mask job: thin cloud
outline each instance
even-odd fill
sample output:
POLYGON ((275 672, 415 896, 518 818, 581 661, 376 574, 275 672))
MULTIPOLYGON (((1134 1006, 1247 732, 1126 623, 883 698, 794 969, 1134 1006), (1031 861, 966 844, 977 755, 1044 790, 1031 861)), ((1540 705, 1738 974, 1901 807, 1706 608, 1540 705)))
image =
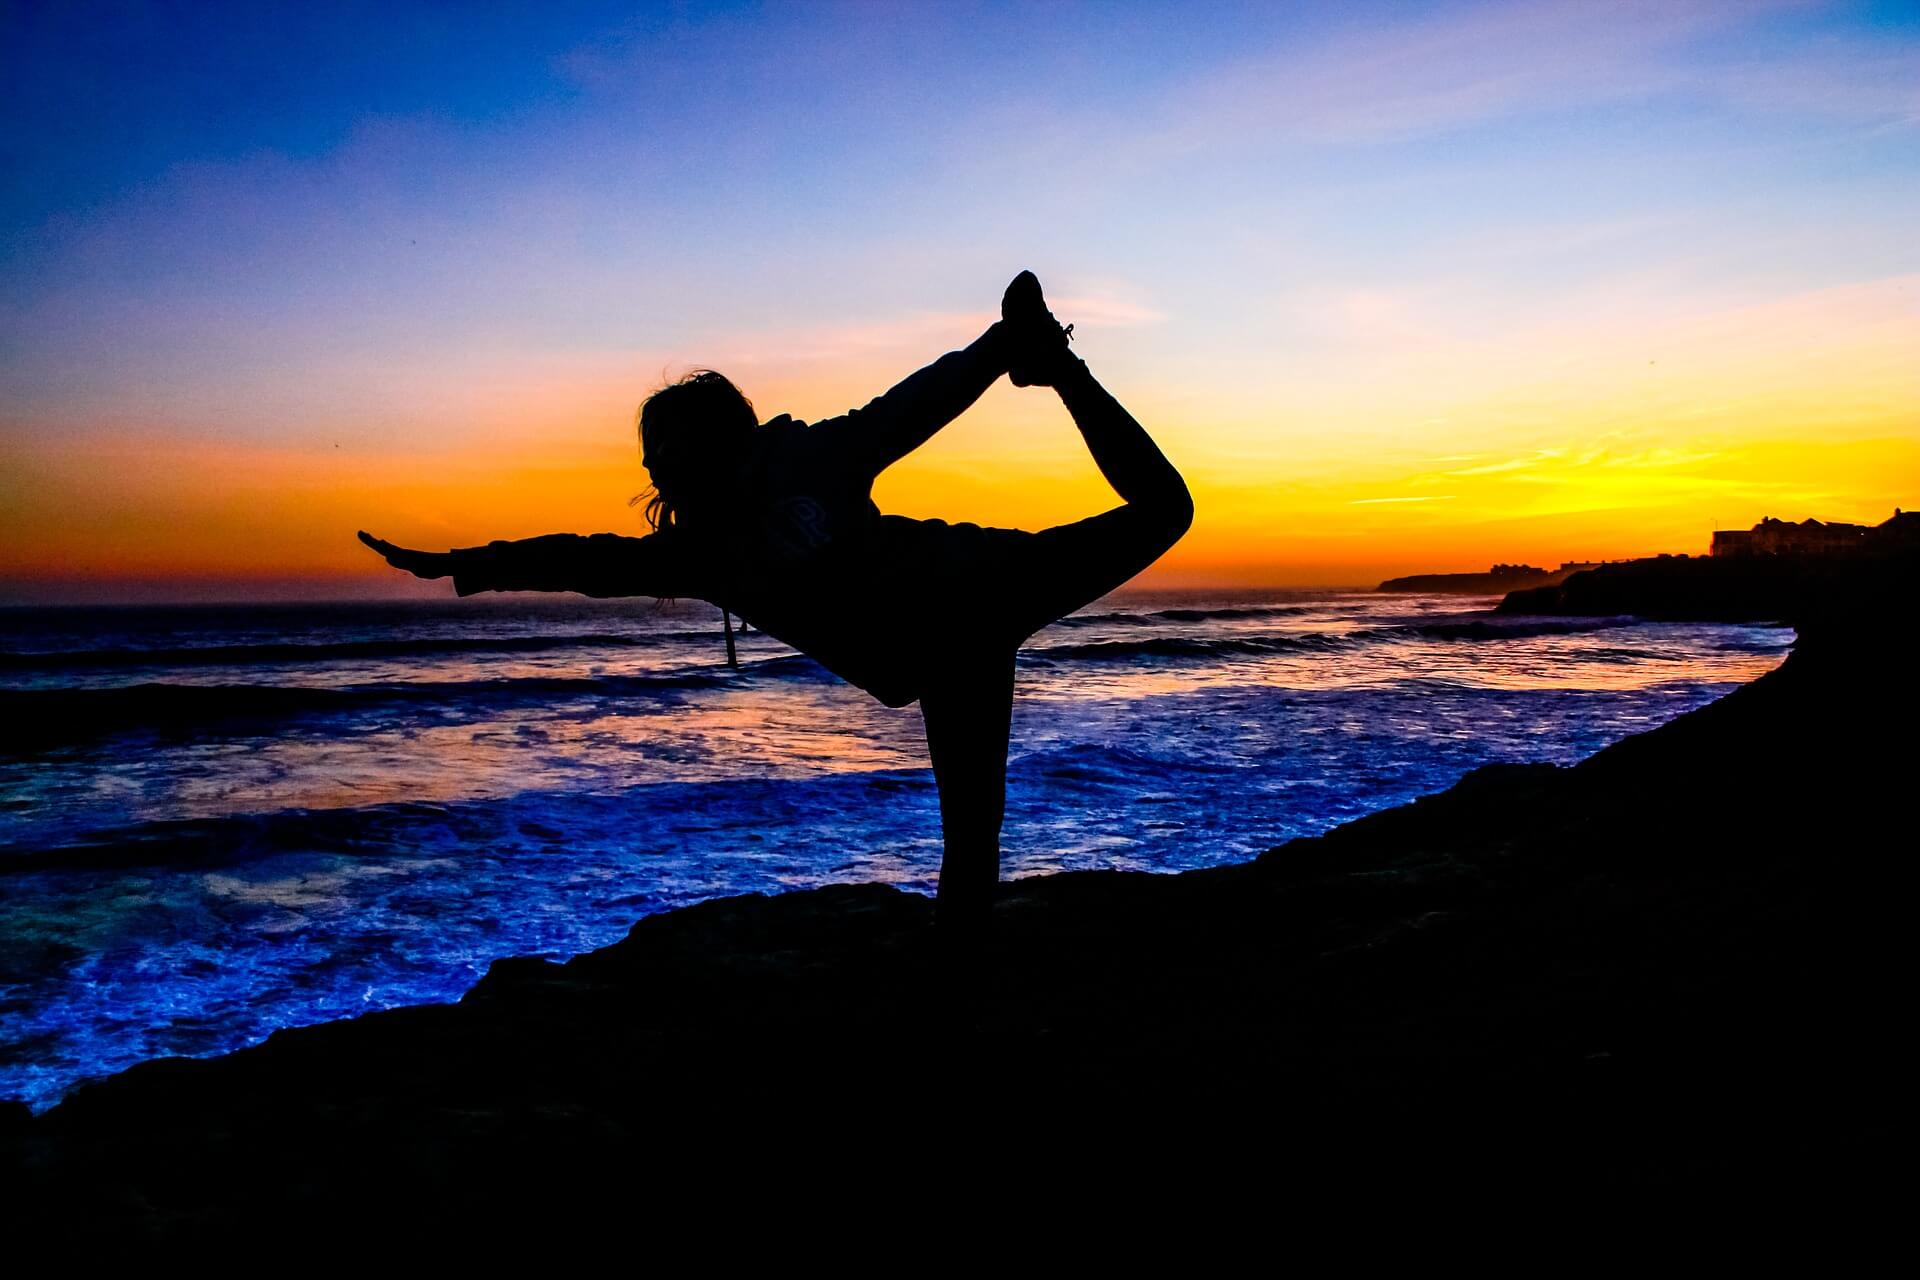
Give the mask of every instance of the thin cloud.
POLYGON ((857 360, 875 355, 911 350, 923 352, 945 344, 970 341, 999 317, 989 312, 916 312, 883 322, 757 331, 732 334, 699 345, 716 354, 717 363, 784 366, 857 360))
POLYGON ((1675 95, 1751 109, 1902 123, 1920 122, 1920 49, 1839 43, 1793 50, 1791 61, 1720 62, 1687 53, 1690 42, 1794 6, 1776 3, 1732 7, 1713 3, 1509 3, 1443 15, 1425 22, 1356 28, 1325 40, 1220 68, 1170 102, 1156 145, 1174 152, 1244 144, 1250 137, 1315 144, 1396 142, 1527 112, 1675 95))
MULTIPOLYGON (((740 332, 701 344, 727 362, 740 365, 794 365, 819 362, 857 361, 864 357, 911 352, 925 353, 968 342, 1000 318, 996 311, 917 311, 874 322, 740 332)), ((1051 295, 1047 304, 1059 319, 1089 329, 1133 328, 1164 322, 1163 313, 1112 293, 1088 292, 1051 295)))
POLYGON ((1087 294, 1070 294, 1049 298, 1048 306, 1062 322, 1110 328, 1129 328, 1162 323, 1165 319, 1164 314, 1141 304, 1110 296, 1087 294))
POLYGON ((1543 450, 1526 457, 1518 458, 1466 468, 1450 470, 1443 474, 1454 477, 1488 475, 1520 471, 1563 458, 1565 450, 1543 450))

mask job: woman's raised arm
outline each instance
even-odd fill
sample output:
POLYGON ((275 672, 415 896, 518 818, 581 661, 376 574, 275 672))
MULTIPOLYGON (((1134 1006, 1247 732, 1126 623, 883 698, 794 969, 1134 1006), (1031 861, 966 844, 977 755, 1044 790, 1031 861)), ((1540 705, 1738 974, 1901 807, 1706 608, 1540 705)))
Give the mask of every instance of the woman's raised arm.
POLYGON ((452 577, 457 595, 466 596, 485 591, 567 591, 595 597, 651 596, 700 598, 699 582, 677 538, 657 532, 646 536, 555 534, 519 540, 497 540, 483 546, 440 552, 426 552, 403 548, 361 531, 358 538, 395 567, 426 579, 452 577))
POLYGON ((971 405, 1005 372, 1017 386, 1034 385, 1042 368, 1056 363, 1065 354, 1072 326, 1061 327, 1046 306, 1041 286, 1031 271, 1022 271, 1009 285, 1002 298, 1002 318, 966 348, 947 353, 859 409, 814 427, 812 434, 843 452, 853 466, 873 476, 922 444, 971 405))
POLYGON ((913 373, 865 405, 837 418, 815 424, 809 432, 844 455, 852 466, 874 476, 917 448, 969 407, 1007 370, 1007 346, 1002 325, 995 324, 967 347, 948 353, 913 373))

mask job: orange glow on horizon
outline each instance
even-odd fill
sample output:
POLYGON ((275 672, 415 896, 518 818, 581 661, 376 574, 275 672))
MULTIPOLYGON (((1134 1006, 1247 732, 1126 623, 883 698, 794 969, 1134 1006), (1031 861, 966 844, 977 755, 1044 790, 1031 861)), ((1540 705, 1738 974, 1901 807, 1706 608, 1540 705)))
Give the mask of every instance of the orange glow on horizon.
MULTIPOLYGON (((1442 462, 1421 470, 1352 464, 1314 468, 1289 481, 1246 482, 1217 467, 1185 465, 1199 513, 1193 532, 1140 580, 1143 585, 1365 585, 1399 573, 1477 570, 1497 561, 1561 562, 1704 550, 1714 527, 1743 527, 1766 515, 1879 522, 1920 489, 1920 441, 1883 438, 1841 443, 1786 441, 1697 452, 1549 454, 1506 463, 1442 462)), ((460 546, 556 531, 645 533, 630 497, 644 487, 645 475, 626 447, 579 448, 566 463, 528 456, 460 458, 189 446, 111 439, 66 442, 57 452, 14 462, 14 474, 30 474, 0 521, 7 548, 0 576, 15 583, 209 579, 311 582, 316 596, 336 595, 345 584, 391 577, 352 537, 363 526, 412 546, 460 546), (84 503, 87 520, 62 518, 84 503)), ((1036 445, 1025 458, 984 462, 960 449, 902 463, 875 487, 884 511, 1033 528, 1097 513, 1117 502, 1062 421, 1067 439, 1036 445)))
MULTIPOLYGON (((1310 379, 1248 361, 1223 370, 1157 359, 1142 327, 1115 329, 1091 361, 1187 475, 1199 509, 1194 531, 1142 579, 1142 585, 1364 585, 1399 573, 1482 569, 1497 561, 1542 563, 1705 551, 1714 527, 1744 527, 1767 515, 1877 522, 1920 499, 1920 380, 1910 370, 1920 278, 1902 278, 1647 326, 1587 315, 1565 330, 1497 344, 1379 339, 1373 377, 1352 377, 1332 361, 1310 379)), ((303 444, 241 442, 218 420, 193 433, 175 423, 105 429, 40 423, 7 439, 0 579, 17 596, 52 583, 213 580, 312 583, 318 595, 390 576, 352 537, 362 527, 408 545, 443 548, 556 531, 645 533, 631 497, 646 486, 631 425, 635 404, 659 380, 692 364, 651 353, 418 374, 377 420, 302 428, 303 444)), ((1056 398, 1003 384, 875 486, 883 511, 1034 529, 1095 514, 1116 503, 1056 398)), ((935 316, 856 333, 749 335, 714 345, 765 418, 786 410, 813 420, 860 404, 939 351, 963 344, 984 317, 935 316)))

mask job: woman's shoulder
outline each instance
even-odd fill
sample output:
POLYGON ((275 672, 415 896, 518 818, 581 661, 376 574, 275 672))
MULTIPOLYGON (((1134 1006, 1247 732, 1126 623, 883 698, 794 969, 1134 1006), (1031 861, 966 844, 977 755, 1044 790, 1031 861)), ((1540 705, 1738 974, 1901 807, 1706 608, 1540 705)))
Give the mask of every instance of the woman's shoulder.
POLYGON ((849 421, 846 415, 809 422, 784 413, 762 423, 755 434, 756 442, 763 452, 790 463, 807 463, 836 472, 858 467, 857 440, 842 428, 849 421))
POLYGON ((819 457, 821 437, 813 425, 784 412, 761 423, 751 437, 750 473, 757 483, 765 483, 801 471, 810 473, 814 468, 810 464, 819 457))
POLYGON ((813 433, 812 425, 789 414, 782 413, 760 424, 758 431, 760 438, 767 441, 785 443, 803 440, 813 433))

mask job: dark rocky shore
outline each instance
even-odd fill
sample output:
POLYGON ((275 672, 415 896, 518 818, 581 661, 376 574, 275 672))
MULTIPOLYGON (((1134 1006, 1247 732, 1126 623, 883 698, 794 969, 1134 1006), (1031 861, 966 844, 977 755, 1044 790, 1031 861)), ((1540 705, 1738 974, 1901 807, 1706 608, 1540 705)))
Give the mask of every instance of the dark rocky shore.
POLYGON ((972 973, 942 962, 927 900, 876 885, 727 899, 642 920, 624 941, 566 964, 504 960, 458 1004, 402 1009, 275 1035, 263 1046, 208 1061, 155 1061, 78 1092, 44 1116, 6 1121, 4 1202, 35 1237, 220 1240, 352 1222, 357 1230, 534 1232, 608 1213, 648 1231, 783 1211, 815 1214, 839 1232, 887 1211, 943 1217, 963 1203, 1048 1213, 1079 1203, 1252 1202, 1297 1213, 1309 1198, 1465 1200, 1491 1211, 1598 1190, 1636 1198, 1826 1193, 1866 1183, 1892 1094, 1877 1081, 1881 1029, 1902 1010, 1881 918, 1910 852, 1916 695, 1910 592, 1852 609, 1814 591, 1759 602, 1799 623, 1801 638, 1783 667, 1720 701, 1573 766, 1480 769, 1447 792, 1272 851, 1253 862, 1174 876, 1079 872, 1003 885, 993 941, 972 973))
POLYGON ((1845 626, 1863 639, 1886 627, 1889 641, 1903 639, 1891 630, 1904 614, 1910 616, 1920 557, 1917 552, 1838 557, 1757 557, 1665 556, 1607 564, 1571 576, 1559 584, 1513 590, 1504 597, 1496 612, 1523 615, 1629 615, 1669 621, 1815 621, 1830 628, 1845 626))

